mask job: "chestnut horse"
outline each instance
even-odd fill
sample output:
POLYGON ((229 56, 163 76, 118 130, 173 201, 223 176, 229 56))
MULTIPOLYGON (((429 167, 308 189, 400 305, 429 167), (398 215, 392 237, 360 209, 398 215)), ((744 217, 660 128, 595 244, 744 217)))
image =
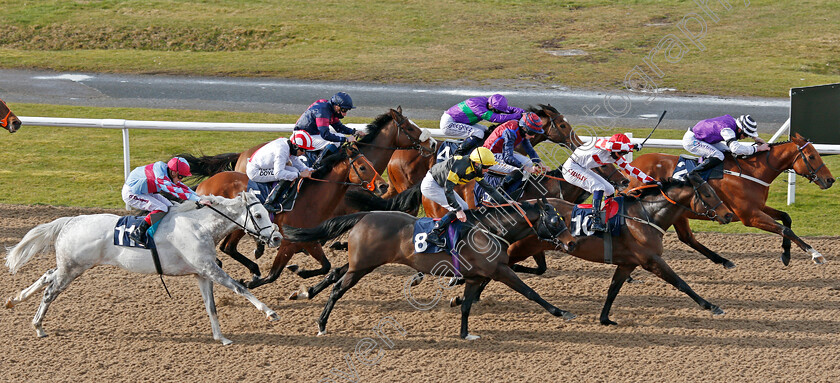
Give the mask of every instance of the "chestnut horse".
POLYGON ((21 123, 20 119, 15 115, 4 101, 0 98, 0 127, 7 130, 11 133, 13 133, 20 129, 21 123))
MULTIPOLYGON (((662 257, 664 233, 681 215, 684 210, 707 216, 722 224, 728 223, 733 216, 732 212, 725 206, 708 184, 704 183, 696 188, 688 183, 670 180, 664 180, 662 189, 654 185, 638 187, 639 194, 625 199, 625 215, 627 224, 621 229, 620 236, 613 238, 612 264, 617 265, 600 318, 600 323, 604 325, 614 325, 618 323, 609 320, 609 314, 612 304, 624 282, 629 278, 632 271, 639 266, 659 277, 689 296, 702 307, 717 315, 725 313, 717 306, 713 305, 694 292, 667 264, 662 257)), ((603 239, 594 236, 576 237, 577 245, 568 253, 576 257, 593 262, 605 263, 603 239)), ((531 236, 511 245, 508 251, 510 255, 510 264, 520 262, 537 253, 555 249, 531 236)), ((565 208, 557 207, 568 223, 571 219, 570 215, 572 204, 562 201, 569 206, 565 208)), ((456 298, 452 304, 458 304, 460 299, 456 298)))
MULTIPOLYGON (((424 153, 417 151, 402 151, 394 155, 387 167, 390 186, 389 191, 382 197, 389 198, 402 192, 414 185, 420 183, 428 171, 436 162, 436 155, 424 156, 424 153)), ((540 104, 539 109, 529 106, 528 111, 536 113, 542 118, 547 118, 550 122, 545 129, 546 133, 537 136, 530 141, 534 146, 546 140, 556 143, 569 145, 573 148, 582 143, 581 139, 577 136, 567 119, 552 106, 540 104)), ((488 128, 488 134, 497 126, 497 124, 488 128)))
POLYGON ((473 297, 483 282, 492 279, 500 281, 543 307, 551 314, 569 320, 575 316, 548 303, 518 277, 508 265, 508 257, 505 251, 506 244, 534 234, 542 239, 554 242, 562 235, 561 241, 565 246, 574 247, 574 241, 553 205, 562 201, 542 199, 523 203, 468 211, 469 222, 462 231, 465 235, 459 246, 461 268, 454 266, 453 257, 448 253, 416 254, 413 239, 414 224, 419 218, 400 212, 362 212, 330 219, 317 227, 308 229, 284 228, 284 240, 308 242, 331 239, 349 231, 348 244, 348 264, 333 270, 327 278, 308 294, 310 298, 331 284, 336 283, 318 321, 320 335, 324 335, 328 318, 336 302, 363 277, 381 265, 392 263, 404 264, 418 271, 438 276, 461 274, 466 282, 467 297, 462 308, 460 338, 470 340, 479 338, 468 333, 468 318, 473 297), (503 221, 507 223, 503 226, 498 223, 503 221))
MULTIPOLYGON (((745 226, 757 228, 783 236, 783 252, 781 259, 785 266, 790 262, 791 241, 795 242, 801 249, 812 255, 812 260, 818 264, 824 263, 824 257, 791 231, 792 218, 786 213, 766 205, 770 183, 786 170, 792 169, 798 174, 817 184, 822 189, 829 189, 834 182, 834 178, 817 151, 809 142, 797 133, 789 141, 770 144, 771 150, 740 159, 727 155, 724 161, 724 178, 707 181, 731 210, 745 226)), ((688 219, 708 219, 702 216, 685 213, 673 223, 680 240, 701 253, 714 262, 729 269, 736 265, 698 242, 690 228, 688 219)), ((671 176, 678 161, 678 156, 660 154, 645 154, 635 159, 631 164, 656 179, 663 179, 671 176)))
MULTIPOLYGON (((305 179, 300 187, 295 209, 275 215, 274 222, 279 225, 288 224, 303 227, 312 227, 329 218, 349 186, 366 184, 377 187, 387 185, 364 155, 352 144, 344 144, 336 153, 322 159, 322 166, 312 174, 311 178, 305 179)), ((237 251, 236 247, 245 232, 235 231, 224 239, 220 248, 227 254, 247 267, 253 275, 252 281, 245 285, 250 289, 275 281, 294 253, 304 249, 323 266, 316 270, 300 270, 296 273, 304 278, 328 273, 331 265, 319 243, 292 243, 285 241, 280 245, 269 275, 262 279, 258 265, 237 251)), ((238 172, 223 172, 210 177, 197 186, 196 193, 203 195, 215 195, 226 196, 233 195, 247 188, 248 178, 246 174, 238 172)))

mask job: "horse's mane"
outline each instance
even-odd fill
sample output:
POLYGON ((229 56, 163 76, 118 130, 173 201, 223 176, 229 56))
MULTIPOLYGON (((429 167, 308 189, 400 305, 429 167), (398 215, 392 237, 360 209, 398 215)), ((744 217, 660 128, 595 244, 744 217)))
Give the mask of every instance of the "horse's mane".
MULTIPOLYGON (((194 210, 196 209, 196 204, 192 201, 185 201, 181 203, 173 202, 172 208, 170 208, 170 212, 175 212, 179 213, 194 210)), ((236 198, 230 199, 220 196, 210 195, 206 195, 201 198, 211 201, 214 204, 228 205, 234 203, 236 198)))
MULTIPOLYGON (((638 189, 631 194, 620 193, 620 195, 625 196, 628 202, 640 199, 646 196, 652 195, 656 195, 660 194, 660 188, 656 187, 648 187, 650 188, 638 189)), ((673 179, 674 178, 669 178, 661 181, 662 185, 662 190, 667 190, 672 187, 682 187, 687 185, 688 181, 673 179)))
POLYGON ((384 114, 377 116, 371 123, 367 125, 367 135, 358 141, 364 144, 368 144, 372 143, 379 134, 384 127, 393 120, 389 112, 384 114))
POLYGON ((339 148, 339 151, 324 158, 322 160, 319 167, 312 173, 312 178, 317 178, 321 179, 325 177, 328 173, 332 171, 333 167, 338 163, 348 157, 347 151, 339 148))

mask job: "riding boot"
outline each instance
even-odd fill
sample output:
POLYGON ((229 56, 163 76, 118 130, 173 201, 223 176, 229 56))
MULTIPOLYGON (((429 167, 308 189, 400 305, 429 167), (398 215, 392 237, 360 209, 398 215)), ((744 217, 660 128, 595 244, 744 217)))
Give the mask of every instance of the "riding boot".
POLYGON ((522 170, 516 169, 505 177, 500 186, 501 191, 505 193, 514 201, 518 200, 522 195, 524 191, 524 184, 521 183, 524 177, 522 170))
POLYGON ((591 226, 593 231, 605 232, 607 229, 606 225, 602 217, 603 217, 601 210, 602 200, 604 191, 600 190, 594 190, 592 196, 593 194, 592 209, 592 224, 591 226))
POLYGON ((287 190, 293 181, 283 180, 278 182, 268 195, 266 198, 264 205, 268 211, 274 213, 282 210, 282 206, 283 198, 281 198, 285 190, 287 190))
POLYGON ((435 226, 427 238, 426 242, 433 244, 440 248, 445 248, 446 244, 445 236, 448 225, 456 219, 456 211, 450 211, 439 220, 436 222, 435 226))
POLYGON ((463 156, 468 156, 473 150, 483 144, 483 139, 478 137, 472 136, 468 136, 470 137, 465 138, 459 147, 453 154, 463 156))
POLYGON ((147 237, 146 233, 150 226, 150 224, 145 220, 143 220, 138 227, 136 227, 133 231, 129 233, 129 238, 135 242, 139 244, 146 244, 147 237))
POLYGON ((716 157, 707 157, 705 161, 696 167, 688 174, 688 178, 692 184, 697 185, 701 184, 705 181, 702 178, 701 173, 712 169, 723 162, 722 160, 716 157))
POLYGON ((338 149, 335 145, 331 144, 330 144, 325 147, 321 151, 319 155, 312 165, 308 165, 312 168, 317 168, 320 164, 323 159, 324 158, 336 152, 338 149))

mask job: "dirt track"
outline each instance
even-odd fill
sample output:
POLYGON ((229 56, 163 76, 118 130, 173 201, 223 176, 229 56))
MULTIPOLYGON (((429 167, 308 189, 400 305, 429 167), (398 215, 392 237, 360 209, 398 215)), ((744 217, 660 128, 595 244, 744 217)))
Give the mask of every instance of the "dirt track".
MULTIPOLYGON (((316 381, 327 378, 345 381, 330 371, 348 371, 347 358, 370 342, 379 342, 369 355, 370 366, 352 358, 358 381, 470 382, 511 381, 806 381, 840 382, 840 237, 805 238, 828 258, 828 264, 814 267, 806 254, 796 248, 790 268, 780 264, 781 238, 764 234, 738 235, 698 234, 700 241, 736 263, 737 269, 723 270, 680 243, 671 232, 666 238, 666 260, 698 293, 727 312, 715 318, 677 290, 643 270, 633 273, 642 283, 624 285, 610 316, 620 325, 606 328, 596 321, 614 268, 555 253, 549 259, 549 270, 544 276, 524 276, 525 281, 551 303, 579 315, 566 323, 498 283, 489 286, 481 302, 473 307, 469 329, 483 338, 469 343, 458 338, 460 312, 442 301, 429 311, 419 311, 407 303, 401 288, 413 272, 402 266, 384 266, 365 278, 336 305, 325 336, 317 337, 314 320, 323 308, 326 292, 311 301, 289 301, 284 298, 304 280, 286 273, 276 283, 254 290, 257 297, 281 314, 280 322, 270 322, 244 299, 217 287, 216 296, 223 333, 235 343, 226 347, 214 341, 196 283, 192 277, 165 278, 174 299, 167 298, 156 276, 131 274, 113 267, 97 267, 80 276, 52 305, 43 324, 48 338, 38 339, 30 323, 42 294, 0 313, 2 340, 0 381, 254 381, 316 381), (406 332, 387 330, 392 349, 371 330, 384 317, 393 317, 406 332)), ((32 227, 61 216, 100 212, 104 210, 0 205, 0 244, 11 247, 32 227)), ((17 294, 55 264, 54 254, 38 256, 15 275, 0 275, 0 298, 17 294)), ((224 268, 236 278, 245 278, 245 269, 223 255, 224 268)), ((431 279, 417 288, 414 295, 430 301, 435 292, 431 279)), ((310 269, 316 263, 300 254, 292 260, 310 269)), ((344 263, 343 254, 330 254, 334 267, 344 263)), ((267 253, 260 263, 266 271, 274 254, 267 253)), ((250 240, 242 248, 247 255, 254 247, 250 240)))

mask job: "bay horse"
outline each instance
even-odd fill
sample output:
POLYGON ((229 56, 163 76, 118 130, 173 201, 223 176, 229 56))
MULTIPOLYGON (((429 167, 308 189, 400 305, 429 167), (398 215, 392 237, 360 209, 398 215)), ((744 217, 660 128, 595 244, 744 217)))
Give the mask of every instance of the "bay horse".
MULTIPOLYGON (((703 308, 709 310, 715 315, 724 314, 723 310, 700 297, 668 265, 662 257, 664 233, 684 211, 691 211, 708 217, 722 224, 727 224, 734 216, 706 182, 696 188, 689 183, 665 179, 661 188, 655 185, 647 185, 636 188, 637 194, 625 197, 626 225, 621 229, 620 236, 612 239, 612 261, 617 267, 609 287, 606 300, 600 315, 600 323, 604 325, 613 325, 618 324, 608 318, 612 304, 622 286, 628 279, 635 268, 640 266, 672 285, 690 297, 703 308)), ((576 246, 568 254, 591 262, 605 263, 603 238, 594 236, 576 237, 576 246)), ((531 236, 512 244, 508 250, 511 265, 522 261, 536 254, 553 248, 531 236)), ((556 206, 566 221, 570 223, 573 204, 561 200, 565 206, 556 206)), ((452 302, 453 307, 464 300, 456 297, 452 302)))
POLYGON ((19 118, 15 115, 4 101, 0 98, 0 127, 7 130, 11 133, 13 133, 20 129, 22 123, 19 118))
MULTIPOLYGON (((243 286, 228 275, 216 264, 215 244, 225 235, 238 227, 242 227, 272 247, 277 247, 282 239, 266 210, 253 193, 245 192, 232 199, 217 197, 206 197, 213 205, 198 209, 194 203, 184 203, 176 206, 161 222, 155 238, 163 274, 172 276, 195 275, 211 324, 213 338, 225 345, 233 343, 221 334, 213 294, 213 283, 217 283, 244 297, 272 321, 279 319, 278 315, 259 300, 243 286)), ((115 226, 120 217, 112 214, 97 214, 62 218, 37 226, 28 232, 19 243, 10 250, 6 258, 6 265, 13 275, 39 252, 46 252, 54 244, 56 255, 56 268, 48 270, 32 285, 6 301, 5 307, 10 309, 45 288, 43 298, 32 322, 38 337, 48 336, 41 326, 48 307, 70 283, 87 270, 99 264, 118 266, 128 271, 154 275, 157 271, 149 250, 132 247, 121 247, 114 245, 115 226)))
MULTIPOLYGON (((791 241, 795 242, 802 250, 810 254, 814 262, 818 264, 824 263, 825 257, 797 236, 791 229, 792 219, 787 213, 770 207, 766 205, 769 192, 769 184, 783 172, 791 169, 811 182, 815 182, 821 189, 829 189, 835 181, 831 173, 822 160, 818 152, 809 141, 797 133, 789 141, 770 144, 771 150, 757 153, 744 159, 736 159, 727 153, 723 166, 725 173, 723 179, 712 179, 708 182, 724 202, 745 226, 756 228, 783 236, 781 260, 786 267, 790 261, 791 241)), ((717 264, 721 264, 726 268, 732 268, 736 265, 698 242, 689 225, 689 219, 707 219, 707 218, 686 212, 673 223, 680 240, 699 252, 717 264)), ((678 162, 679 156, 660 154, 646 154, 636 158, 631 164, 656 179, 663 179, 671 176, 678 162)))
MULTIPOLYGON (((394 154, 387 168, 390 188, 383 198, 390 198, 421 182, 428 171, 436 162, 436 155, 426 156, 421 151, 402 151, 394 154)), ((546 133, 535 136, 531 141, 534 146, 546 140, 556 143, 568 145, 573 149, 583 142, 577 135, 568 121, 558 110, 549 104, 539 104, 539 108, 529 107, 529 111, 549 120, 549 124, 545 129, 546 133)), ((488 128, 488 134, 494 129, 498 124, 488 128)))
MULTIPOLYGON (((387 185, 366 157, 352 144, 345 144, 340 147, 338 152, 324 158, 319 169, 314 172, 311 177, 303 180, 296 202, 296 208, 290 211, 276 214, 273 221, 279 225, 288 224, 303 227, 312 227, 329 218, 350 185, 367 185, 368 190, 387 185)), ((318 270, 297 270, 296 273, 303 278, 326 274, 330 269, 331 265, 319 243, 291 243, 285 240, 279 247, 268 277, 262 278, 258 265, 236 250, 239 241, 245 234, 241 231, 235 231, 226 237, 220 246, 222 251, 246 266, 253 275, 252 280, 245 284, 248 288, 253 288, 275 281, 294 253, 304 249, 323 266, 318 270)), ((196 192, 201 195, 217 195, 226 196, 233 195, 247 189, 248 177, 245 173, 228 171, 216 174, 197 185, 196 192)))
POLYGON ((381 265, 392 263, 404 264, 420 272, 440 276, 461 274, 466 282, 466 300, 462 308, 460 335, 462 339, 473 340, 479 337, 468 332, 468 318, 473 297, 478 288, 484 281, 492 279, 500 281, 531 300, 535 301, 553 315, 569 320, 576 316, 548 303, 518 277, 508 265, 507 244, 535 233, 539 238, 556 242, 558 235, 563 246, 574 247, 574 241, 553 205, 557 200, 542 199, 515 204, 467 211, 468 220, 461 233, 469 232, 459 244, 461 268, 456 266, 450 253, 416 254, 413 239, 413 227, 418 218, 402 212, 362 212, 330 219, 315 228, 304 229, 284 227, 285 240, 304 242, 332 239, 348 231, 348 264, 333 270, 327 278, 307 294, 310 298, 331 284, 336 283, 318 321, 320 335, 325 334, 327 321, 336 302, 363 277, 381 265))

